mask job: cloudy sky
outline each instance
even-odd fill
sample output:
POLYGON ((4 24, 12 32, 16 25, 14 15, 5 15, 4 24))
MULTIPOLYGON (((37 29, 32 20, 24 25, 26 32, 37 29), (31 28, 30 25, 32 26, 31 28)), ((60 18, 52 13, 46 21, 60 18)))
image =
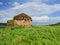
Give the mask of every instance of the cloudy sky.
POLYGON ((7 21, 8 20, 13 19, 14 16, 21 13, 25 13, 32 17, 33 21, 33 25, 43 25, 55 23, 60 22, 60 0, 0 0, 0 23, 6 23, 7 21))

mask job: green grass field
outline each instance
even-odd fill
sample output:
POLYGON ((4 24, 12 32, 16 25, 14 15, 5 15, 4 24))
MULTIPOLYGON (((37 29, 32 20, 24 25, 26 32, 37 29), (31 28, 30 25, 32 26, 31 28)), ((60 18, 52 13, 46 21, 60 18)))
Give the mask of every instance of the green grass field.
POLYGON ((20 26, 12 27, 8 27, 0 26, 0 45, 60 45, 60 26, 39 26, 25 27, 18 27, 20 26))

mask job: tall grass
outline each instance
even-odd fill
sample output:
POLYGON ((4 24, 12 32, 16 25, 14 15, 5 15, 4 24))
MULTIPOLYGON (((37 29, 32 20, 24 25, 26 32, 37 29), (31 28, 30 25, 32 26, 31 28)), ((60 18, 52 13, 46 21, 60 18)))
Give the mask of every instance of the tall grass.
POLYGON ((38 26, 26 27, 22 27, 16 26, 18 27, 10 27, 0 28, 0 45, 60 45, 60 26, 38 26))

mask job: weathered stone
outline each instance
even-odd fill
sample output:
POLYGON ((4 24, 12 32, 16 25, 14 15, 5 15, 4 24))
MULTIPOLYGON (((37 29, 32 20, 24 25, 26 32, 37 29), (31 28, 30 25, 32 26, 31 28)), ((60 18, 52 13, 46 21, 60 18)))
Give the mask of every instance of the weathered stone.
POLYGON ((14 17, 14 26, 32 26, 32 18, 26 14, 22 13, 23 14, 20 14, 14 17))

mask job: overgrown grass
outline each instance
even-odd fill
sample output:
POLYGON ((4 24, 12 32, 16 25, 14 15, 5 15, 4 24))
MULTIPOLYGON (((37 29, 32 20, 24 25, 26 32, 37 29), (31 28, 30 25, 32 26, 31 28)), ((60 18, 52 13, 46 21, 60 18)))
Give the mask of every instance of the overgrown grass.
POLYGON ((60 26, 38 26, 26 27, 22 27, 16 26, 18 27, 3 27, 5 28, 0 27, 0 45, 60 45, 60 26))

